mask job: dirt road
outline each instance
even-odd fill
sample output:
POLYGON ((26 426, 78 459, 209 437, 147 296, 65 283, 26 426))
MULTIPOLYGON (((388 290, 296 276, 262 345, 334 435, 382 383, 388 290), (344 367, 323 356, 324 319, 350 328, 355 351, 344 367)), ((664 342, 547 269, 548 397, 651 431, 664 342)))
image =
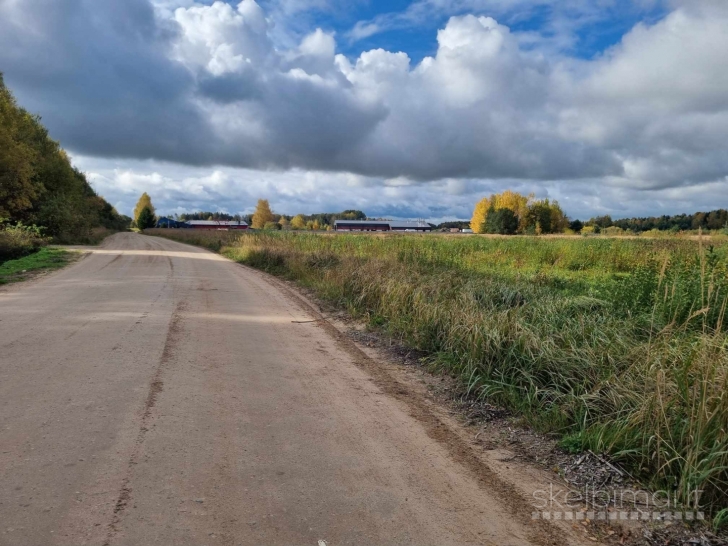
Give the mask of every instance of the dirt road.
POLYGON ((292 296, 263 275, 205 251, 163 239, 128 233, 115 235, 79 262, 44 279, 0 290, 0 545, 290 545, 431 545, 490 544, 502 546, 546 543, 549 539, 525 519, 529 507, 518 512, 485 484, 414 416, 412 407, 383 391, 345 346, 292 296))

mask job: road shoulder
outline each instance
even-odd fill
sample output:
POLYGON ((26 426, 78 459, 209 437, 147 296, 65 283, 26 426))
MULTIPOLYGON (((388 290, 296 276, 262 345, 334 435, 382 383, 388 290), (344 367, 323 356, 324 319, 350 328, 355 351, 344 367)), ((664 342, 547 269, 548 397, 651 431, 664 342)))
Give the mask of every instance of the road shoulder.
POLYGON ((0 264, 0 286, 33 280, 44 277, 69 265, 82 258, 83 252, 73 251, 57 247, 45 247, 34 253, 17 259, 7 261, 0 264))

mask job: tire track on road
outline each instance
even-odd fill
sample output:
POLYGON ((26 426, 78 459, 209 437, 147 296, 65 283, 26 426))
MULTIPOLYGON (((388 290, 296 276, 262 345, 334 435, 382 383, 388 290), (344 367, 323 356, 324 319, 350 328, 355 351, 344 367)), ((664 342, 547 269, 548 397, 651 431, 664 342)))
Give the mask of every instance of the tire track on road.
POLYGON ((130 485, 133 475, 134 467, 140 459, 146 434, 149 429, 150 422, 152 418, 152 411, 159 395, 163 390, 164 385, 162 376, 167 365, 173 361, 175 355, 174 350, 180 339, 182 329, 183 315, 187 307, 186 301, 182 300, 177 305, 173 313, 169 324, 161 357, 158 363, 154 374, 151 378, 138 432, 130 458, 127 465, 127 471, 122 483, 114 508, 112 519, 108 526, 107 538, 102 546, 110 546, 119 529, 120 524, 127 506, 131 500, 133 492, 130 485))

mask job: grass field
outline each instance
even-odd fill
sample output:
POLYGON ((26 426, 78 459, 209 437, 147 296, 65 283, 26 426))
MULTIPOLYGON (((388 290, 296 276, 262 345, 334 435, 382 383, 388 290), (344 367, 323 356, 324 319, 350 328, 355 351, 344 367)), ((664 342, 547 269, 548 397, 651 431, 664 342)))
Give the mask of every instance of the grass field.
POLYGON ((60 268, 64 266, 73 259, 73 254, 67 251, 59 249, 45 247, 34 253, 17 259, 6 261, 0 264, 0 285, 24 280, 42 270, 51 270, 60 268))
POLYGON ((413 235, 333 235, 289 232, 205 233, 182 230, 152 230, 156 234, 211 248, 233 259, 294 280, 314 290, 320 296, 430 355, 432 367, 459 376, 473 394, 518 412, 533 428, 563 434, 562 446, 572 450, 588 449, 608 453, 653 487, 672 491, 687 504, 695 490, 702 490, 701 505, 722 520, 728 506, 728 328, 725 317, 728 288, 728 244, 720 240, 519 237, 501 238, 413 235))

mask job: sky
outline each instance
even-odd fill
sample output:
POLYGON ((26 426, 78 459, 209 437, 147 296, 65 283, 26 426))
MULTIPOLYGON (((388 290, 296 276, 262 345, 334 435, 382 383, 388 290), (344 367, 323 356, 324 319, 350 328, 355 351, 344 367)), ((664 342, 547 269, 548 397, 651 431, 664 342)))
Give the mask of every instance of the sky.
POLYGON ((436 221, 470 218, 476 200, 505 188, 557 200, 571 218, 647 216, 728 208, 728 3, 724 0, 249 0, 237 1, 137 0, 0 0, 0 71, 21 105, 38 115, 99 192, 121 212, 129 215, 142 191, 150 194, 159 214, 204 210, 249 214, 259 198, 268 198, 275 213, 291 214, 361 209, 371 217, 420 218, 436 221))

